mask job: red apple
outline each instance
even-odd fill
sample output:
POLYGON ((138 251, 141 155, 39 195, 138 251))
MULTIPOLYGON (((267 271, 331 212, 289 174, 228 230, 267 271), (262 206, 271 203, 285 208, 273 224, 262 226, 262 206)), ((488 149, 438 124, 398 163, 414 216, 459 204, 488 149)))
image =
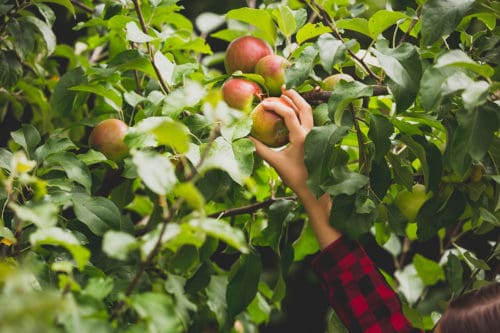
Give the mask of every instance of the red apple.
POLYGON ((89 138, 89 143, 90 147, 103 153, 108 159, 116 161, 120 160, 128 154, 128 147, 123 141, 127 131, 128 127, 124 122, 118 119, 106 119, 98 124, 91 132, 89 138))
POLYGON ((255 73, 261 75, 264 79, 269 92, 269 95, 274 96, 279 96, 281 93, 281 87, 285 82, 285 69, 289 66, 289 62, 283 57, 275 54, 271 54, 264 57, 260 59, 257 63, 255 67, 255 73))
POLYGON ((240 70, 245 73, 253 73, 256 64, 261 58, 274 52, 268 43, 262 39, 251 36, 242 36, 232 41, 228 46, 226 50, 224 61, 225 68, 227 73, 231 74, 235 71, 240 70))
MULTIPOLYGON (((283 118, 271 110, 265 109, 261 102, 251 111, 252 126, 250 135, 257 139, 270 147, 279 147, 285 145, 289 140, 288 134, 289 132, 284 122, 283 118)), ((265 101, 272 101, 285 104, 286 106, 290 106, 288 102, 278 97, 267 97, 265 101)))
POLYGON ((240 78, 232 78, 227 80, 222 87, 222 93, 224 101, 231 107, 237 109, 247 112, 251 110, 255 98, 262 94, 262 90, 258 84, 252 81, 240 78))

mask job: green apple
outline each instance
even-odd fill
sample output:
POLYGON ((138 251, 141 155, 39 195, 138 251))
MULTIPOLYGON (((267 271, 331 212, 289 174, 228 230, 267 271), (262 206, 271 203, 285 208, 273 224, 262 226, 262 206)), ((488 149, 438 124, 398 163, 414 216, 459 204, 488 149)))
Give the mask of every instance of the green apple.
POLYGON ((424 204, 433 194, 429 192, 426 192, 426 187, 422 184, 414 184, 411 192, 406 189, 399 192, 394 201, 394 203, 404 217, 410 221, 414 221, 416 218, 420 209, 424 204))

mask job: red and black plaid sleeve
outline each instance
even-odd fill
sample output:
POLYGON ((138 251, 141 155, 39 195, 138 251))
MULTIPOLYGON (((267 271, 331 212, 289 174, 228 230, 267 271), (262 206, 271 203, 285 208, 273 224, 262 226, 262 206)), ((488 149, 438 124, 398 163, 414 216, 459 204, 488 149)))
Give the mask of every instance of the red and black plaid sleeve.
POLYGON ((359 243, 349 240, 345 235, 324 249, 313 261, 313 269, 320 278, 322 287, 328 297, 330 303, 348 330, 353 333, 363 332, 367 333, 422 332, 412 327, 402 312, 402 308, 399 298, 382 276, 359 243))

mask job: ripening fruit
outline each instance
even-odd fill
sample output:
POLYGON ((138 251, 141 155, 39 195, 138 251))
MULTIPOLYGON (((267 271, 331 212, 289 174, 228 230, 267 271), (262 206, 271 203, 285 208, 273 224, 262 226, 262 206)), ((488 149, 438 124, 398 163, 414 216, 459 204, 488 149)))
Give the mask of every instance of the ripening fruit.
POLYGON ((355 81, 351 75, 342 73, 338 73, 329 76, 324 79, 323 82, 326 90, 331 91, 333 91, 338 82, 342 80, 349 82, 355 81))
POLYGON ((237 109, 248 112, 251 110, 254 101, 263 93, 259 85, 252 81, 240 78, 231 78, 225 82, 221 89, 224 101, 231 107, 237 109))
MULTIPOLYGON (((341 81, 351 82, 355 80, 354 79, 351 75, 343 73, 336 73, 338 74, 333 74, 327 77, 323 80, 324 86, 326 91, 332 91, 334 90, 336 85, 341 81)), ((363 105, 363 100, 364 99, 360 98, 353 101, 353 106, 357 109, 361 109, 363 105)))
POLYGON ((424 184, 414 184, 411 192, 406 189, 398 193, 394 201, 395 204, 398 208, 404 217, 406 217, 410 222, 415 220, 420 209, 424 204, 432 195, 432 193, 427 193, 424 184))
MULTIPOLYGON (((268 146, 271 147, 279 147, 285 145, 289 140, 287 127, 285 125, 283 118, 273 111, 265 109, 261 102, 251 111, 252 124, 251 135, 268 146)), ((290 106, 286 101, 278 97, 269 97, 264 100, 271 101, 286 104, 284 105, 290 106)))
POLYGON ((118 119, 106 119, 98 124, 90 133, 89 142, 90 147, 103 153, 108 159, 116 161, 120 160, 128 154, 128 147, 123 141, 127 131, 128 127, 124 122, 118 119))
POLYGON ((232 41, 227 47, 224 60, 224 65, 227 73, 231 74, 235 71, 240 70, 245 73, 253 73, 257 62, 263 57, 272 54, 273 50, 267 42, 259 38, 251 36, 242 36, 232 41))
POLYGON ((264 79, 269 92, 269 96, 279 96, 281 93, 281 87, 285 82, 285 69, 289 66, 289 62, 284 57, 275 54, 271 54, 264 57, 260 59, 257 63, 255 67, 255 73, 261 75, 264 79))

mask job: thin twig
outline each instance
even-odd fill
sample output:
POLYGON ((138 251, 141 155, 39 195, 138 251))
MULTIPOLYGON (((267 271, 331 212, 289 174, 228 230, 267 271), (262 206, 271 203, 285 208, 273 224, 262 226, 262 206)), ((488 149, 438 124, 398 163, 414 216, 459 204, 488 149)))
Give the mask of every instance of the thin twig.
MULTIPOLYGON (((332 94, 332 91, 326 91, 318 88, 305 92, 301 93, 301 95, 310 105, 316 106, 322 103, 327 103, 332 94)), ((372 96, 383 96, 389 94, 387 87, 379 85, 372 86, 373 92, 372 96)))
MULTIPOLYGON (((333 20, 324 8, 319 5, 315 0, 311 0, 309 4, 310 8, 315 11, 322 22, 327 25, 341 42, 345 44, 344 38, 342 36, 335 25, 333 20)), ((352 49, 347 48, 347 51, 351 57, 355 60, 365 69, 368 74, 374 78, 377 82, 381 82, 381 78, 372 71, 370 67, 351 50, 352 49)))
MULTIPOLYGON (((138 271, 137 271, 132 280, 129 284, 124 294, 126 297, 130 296, 137 286, 139 282, 146 270, 151 264, 153 260, 156 256, 160 250, 163 242, 163 237, 166 231, 167 226, 176 212, 182 204, 184 200, 182 198, 178 198, 168 211, 168 214, 164 218, 162 222, 162 226, 157 240, 153 248, 144 261, 142 261, 138 271)), ((114 319, 120 314, 123 309, 125 305, 125 301, 118 301, 115 305, 111 312, 111 318, 114 319)))
MULTIPOLYGON (((153 49, 150 43, 146 42, 146 46, 148 51, 149 57, 152 64, 154 70, 158 78, 159 83, 164 93, 166 94, 170 92, 170 90, 168 86, 165 82, 157 65, 155 62, 154 58, 153 49)), ((141 26, 142 31, 146 34, 148 34, 148 30, 143 16, 142 11, 138 2, 138 0, 132 0, 136 12, 141 26)))
POLYGON ((285 200, 289 200, 293 201, 297 200, 297 196, 287 196, 285 197, 272 197, 264 201, 240 207, 224 210, 208 215, 209 217, 214 218, 220 218, 236 216, 237 215, 250 214, 260 209, 268 207, 274 203, 278 201, 285 200))
POLYGON ((71 3, 75 6, 81 9, 90 14, 93 14, 94 10, 86 5, 82 2, 77 0, 71 0, 71 3))
POLYGON ((356 113, 353 105, 351 102, 350 106, 350 110, 355 130, 357 135, 359 150, 359 162, 358 166, 360 173, 364 174, 364 175, 368 176, 368 160, 367 156, 366 147, 363 135, 356 117, 356 113))

